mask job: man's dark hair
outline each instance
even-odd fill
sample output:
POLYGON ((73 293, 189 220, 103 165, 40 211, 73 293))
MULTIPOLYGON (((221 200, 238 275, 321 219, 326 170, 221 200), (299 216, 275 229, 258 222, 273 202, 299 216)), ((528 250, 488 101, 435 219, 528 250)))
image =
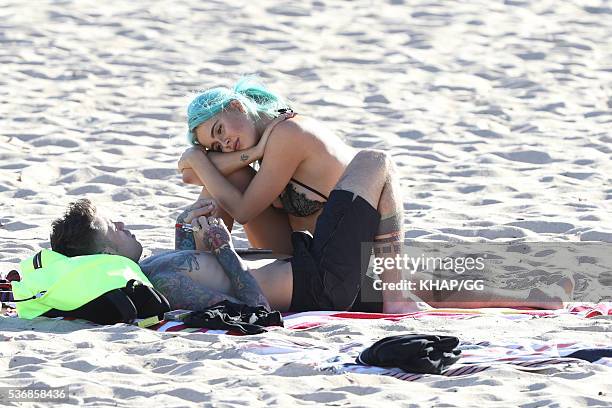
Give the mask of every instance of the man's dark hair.
POLYGON ((99 230, 96 224, 96 209, 89 199, 81 199, 77 201, 70 203, 68 208, 63 217, 55 220, 52 224, 52 230, 50 238, 52 250, 69 257, 85 255, 90 255, 99 253, 99 248, 98 236, 99 230))

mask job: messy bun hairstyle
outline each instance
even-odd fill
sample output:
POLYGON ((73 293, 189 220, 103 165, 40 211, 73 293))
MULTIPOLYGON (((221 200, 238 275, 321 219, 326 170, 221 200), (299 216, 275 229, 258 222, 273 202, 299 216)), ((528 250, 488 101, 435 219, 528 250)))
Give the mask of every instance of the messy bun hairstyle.
POLYGON ((187 137, 190 144, 198 144, 194 130, 197 126, 226 109, 232 100, 237 100, 242 103, 252 120, 256 120, 263 116, 271 118, 276 116, 278 110, 292 107, 282 97, 266 88, 255 75, 241 77, 233 87, 234 88, 218 87, 212 88, 196 96, 189 105, 187 111, 187 116, 188 128, 187 137))

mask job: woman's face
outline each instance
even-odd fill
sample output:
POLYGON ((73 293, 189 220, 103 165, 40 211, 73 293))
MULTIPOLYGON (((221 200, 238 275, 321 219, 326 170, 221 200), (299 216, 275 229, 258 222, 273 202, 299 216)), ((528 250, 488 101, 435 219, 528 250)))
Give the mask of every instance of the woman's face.
POLYGON ((227 110, 221 112, 210 119, 204 122, 195 128, 195 134, 197 139, 200 144, 211 151, 226 152, 230 152, 247 149, 254 146, 257 142, 256 131, 254 123, 245 112, 244 108, 240 102, 233 100, 227 110))

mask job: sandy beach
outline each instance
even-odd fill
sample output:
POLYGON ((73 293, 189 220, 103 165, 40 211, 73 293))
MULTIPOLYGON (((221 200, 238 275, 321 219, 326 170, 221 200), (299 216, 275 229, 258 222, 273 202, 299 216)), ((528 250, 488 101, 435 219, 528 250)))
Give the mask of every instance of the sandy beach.
MULTIPOLYGON (((400 168, 407 238, 422 241, 467 241, 596 242, 612 246, 612 5, 604 1, 393 1, 225 2, 215 1, 135 2, 64 1, 2 2, 0 8, 0 275, 16 268, 20 261, 49 246, 49 226, 71 200, 88 197, 131 228, 150 255, 173 248, 175 216, 198 196, 199 188, 182 183, 176 163, 186 146, 186 105, 199 92, 215 85, 230 85, 243 74, 257 73, 268 86, 291 100, 299 113, 318 119, 356 148, 386 149, 400 168)), ((205 406, 320 406, 568 406, 612 406, 612 367, 585 362, 568 364, 535 373, 502 366, 469 376, 428 378, 411 383, 380 375, 325 373, 297 360, 289 362, 248 352, 253 343, 302 341, 325 350, 356 339, 366 342, 403 332, 450 334, 471 342, 506 340, 579 341, 588 344, 612 344, 612 321, 607 317, 585 319, 570 315, 544 319, 509 320, 494 316, 478 316, 468 319, 433 319, 402 321, 344 321, 304 331, 281 329, 262 335, 243 337, 203 333, 181 334, 161 333, 126 325, 94 327, 74 321, 0 319, 0 386, 70 386, 72 403, 89 406, 205 406)), ((609 290, 595 274, 576 273, 576 295, 609 295, 609 290)), ((508 274, 516 288, 530 288, 540 277, 508 274)), ((595 270, 610 269, 604 258, 590 257, 595 270)), ((234 237, 237 246, 249 246, 239 227, 234 237)))

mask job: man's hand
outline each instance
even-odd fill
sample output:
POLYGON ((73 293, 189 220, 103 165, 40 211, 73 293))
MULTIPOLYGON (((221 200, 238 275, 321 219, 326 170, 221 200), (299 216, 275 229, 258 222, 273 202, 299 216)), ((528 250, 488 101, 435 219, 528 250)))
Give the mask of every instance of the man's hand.
POLYGON ((215 200, 210 198, 202 199, 198 199, 195 203, 188 207, 184 211, 179 218, 183 221, 180 222, 189 224, 193 223, 193 220, 203 216, 209 217, 210 216, 217 216, 218 206, 215 200))
POLYGON ((231 239, 231 235, 221 218, 220 218, 202 216, 193 220, 191 224, 194 230, 195 239, 204 243, 204 250, 217 253, 220 249, 225 248, 234 249, 233 244, 231 239))
MULTIPOLYGON (((176 222, 179 224, 188 224, 202 216, 210 216, 215 214, 218 210, 216 203, 213 199, 199 199, 193 204, 187 207, 177 218, 176 222)), ((177 227, 175 231, 175 250, 201 250, 210 251, 211 249, 205 245, 200 237, 196 239, 195 232, 193 232, 177 227)))

